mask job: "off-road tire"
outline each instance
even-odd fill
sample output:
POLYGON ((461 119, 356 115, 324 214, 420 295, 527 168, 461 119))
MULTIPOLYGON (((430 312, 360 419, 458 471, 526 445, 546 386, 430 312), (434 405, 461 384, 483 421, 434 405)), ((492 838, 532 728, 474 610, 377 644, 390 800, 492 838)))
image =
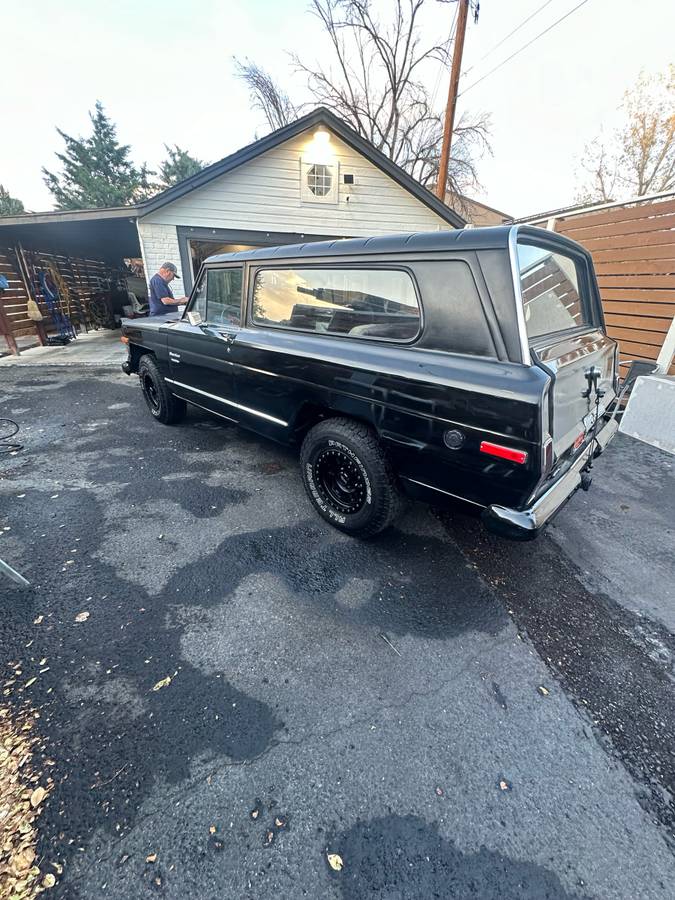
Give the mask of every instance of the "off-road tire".
POLYGON ((300 452, 301 472, 306 491, 315 509, 328 522, 336 528, 351 535, 370 538, 390 526, 401 512, 404 504, 395 476, 374 432, 362 423, 346 418, 332 418, 321 422, 312 428, 305 437, 300 452), (337 502, 332 498, 340 492, 340 478, 348 490, 341 493, 337 502), (359 507, 353 513, 346 509, 349 504, 359 507), (341 506, 343 495, 349 499, 341 506), (343 473, 351 478, 345 482, 343 473))
POLYGON ((187 406, 186 401, 177 397, 171 393, 158 367, 155 358, 150 354, 145 354, 140 359, 138 369, 139 378, 143 395, 150 412, 156 420, 166 425, 172 425, 182 420, 185 415, 187 406))

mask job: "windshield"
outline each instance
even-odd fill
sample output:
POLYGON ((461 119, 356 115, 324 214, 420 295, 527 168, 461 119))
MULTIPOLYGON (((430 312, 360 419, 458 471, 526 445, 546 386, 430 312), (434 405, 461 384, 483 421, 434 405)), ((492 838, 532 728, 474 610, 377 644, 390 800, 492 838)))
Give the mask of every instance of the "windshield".
POLYGON ((583 282, 579 275, 577 264, 571 257, 542 247, 518 242, 518 255, 521 289, 527 334, 531 339, 545 334, 558 332, 589 324, 588 315, 580 287, 583 282))

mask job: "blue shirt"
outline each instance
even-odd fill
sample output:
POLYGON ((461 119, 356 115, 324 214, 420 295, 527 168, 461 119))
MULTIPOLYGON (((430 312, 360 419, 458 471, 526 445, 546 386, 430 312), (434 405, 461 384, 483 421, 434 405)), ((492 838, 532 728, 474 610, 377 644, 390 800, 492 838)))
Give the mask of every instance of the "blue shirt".
POLYGON ((150 315, 162 315, 177 311, 175 307, 165 305, 161 302, 161 298, 174 298, 168 283, 157 273, 150 279, 150 294, 149 299, 150 315))

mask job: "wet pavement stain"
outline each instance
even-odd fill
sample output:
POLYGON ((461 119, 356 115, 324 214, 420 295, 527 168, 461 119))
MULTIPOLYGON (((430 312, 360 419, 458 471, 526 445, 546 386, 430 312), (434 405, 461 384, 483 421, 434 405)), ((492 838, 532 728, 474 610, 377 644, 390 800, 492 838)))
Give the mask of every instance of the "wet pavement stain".
POLYGON ((556 875, 536 863, 517 861, 483 847, 475 853, 461 851, 454 842, 443 837, 436 826, 414 815, 392 815, 357 823, 346 831, 328 836, 326 853, 338 853, 344 864, 340 872, 333 871, 326 863, 328 875, 339 887, 343 900, 391 900, 395 898, 423 898, 427 900, 447 900, 454 897, 463 900, 589 900, 586 894, 566 891, 556 875))
POLYGON ((498 634, 508 623, 508 617, 456 551, 436 538, 405 534, 392 530, 381 538, 375 558, 369 544, 351 540, 326 541, 320 524, 303 523, 297 526, 271 529, 227 537, 214 552, 182 567, 171 579, 164 592, 165 598, 199 598, 200 605, 209 606, 233 595, 240 582, 251 574, 272 573, 285 581, 299 605, 310 604, 315 609, 325 608, 332 617, 338 614, 342 621, 357 626, 386 627, 388 633, 400 636, 410 634, 441 641, 468 631, 498 634), (355 609, 342 606, 334 599, 351 579, 360 577, 374 584, 355 609), (407 561, 403 570, 400 562, 405 556, 407 561), (310 556, 307 547, 315 548, 310 556))
MULTIPOLYGON (((205 675, 182 660, 180 649, 181 628, 166 624, 166 597, 147 596, 144 591, 120 578, 112 568, 93 558, 106 536, 101 506, 89 491, 70 489, 51 502, 49 492, 29 491, 12 516, 13 530, 33 536, 27 541, 33 552, 30 576, 33 586, 21 596, 21 603, 3 602, 7 614, 0 623, 0 641, 5 659, 47 658, 48 668, 24 693, 40 708, 40 723, 49 755, 57 762, 51 772, 56 784, 44 815, 39 854, 67 866, 91 840, 92 823, 118 841, 133 828, 144 801, 155 794, 159 785, 175 786, 191 778, 193 761, 221 770, 258 758, 273 746, 283 724, 265 703, 244 694, 218 675, 205 675), (62 572, 62 553, 35 529, 36 515, 52 539, 60 523, 68 522, 69 533, 87 538, 71 545, 78 550, 77 562, 62 572), (84 610, 90 613, 87 621, 77 624, 74 617, 84 610), (171 675, 171 683, 155 691, 152 686, 171 675)), ((13 593, 6 580, 0 581, 0 601, 13 593)))
POLYGON ((637 796, 644 808, 664 826, 664 834, 675 851, 675 694, 673 690, 672 661, 675 651, 675 637, 664 628, 624 608, 605 595, 588 591, 573 564, 559 555, 549 536, 543 535, 534 546, 505 542, 485 532, 477 521, 469 517, 439 513, 450 536, 474 564, 477 573, 491 589, 585 716, 590 717, 600 735, 642 787, 637 796), (645 632, 662 651, 645 653, 645 632))

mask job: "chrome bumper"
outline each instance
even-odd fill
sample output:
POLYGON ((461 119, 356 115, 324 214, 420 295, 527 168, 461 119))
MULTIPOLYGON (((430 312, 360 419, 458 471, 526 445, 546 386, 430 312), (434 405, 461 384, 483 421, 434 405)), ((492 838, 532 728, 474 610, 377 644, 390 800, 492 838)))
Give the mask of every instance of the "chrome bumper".
POLYGON ((554 483, 528 508, 520 510, 494 505, 485 509, 482 515, 483 521, 489 530, 506 537, 521 540, 528 540, 534 538, 540 530, 565 504, 582 484, 582 470, 587 463, 592 452, 595 456, 602 452, 613 438, 618 429, 618 422, 613 418, 597 433, 597 447, 590 445, 554 483))

